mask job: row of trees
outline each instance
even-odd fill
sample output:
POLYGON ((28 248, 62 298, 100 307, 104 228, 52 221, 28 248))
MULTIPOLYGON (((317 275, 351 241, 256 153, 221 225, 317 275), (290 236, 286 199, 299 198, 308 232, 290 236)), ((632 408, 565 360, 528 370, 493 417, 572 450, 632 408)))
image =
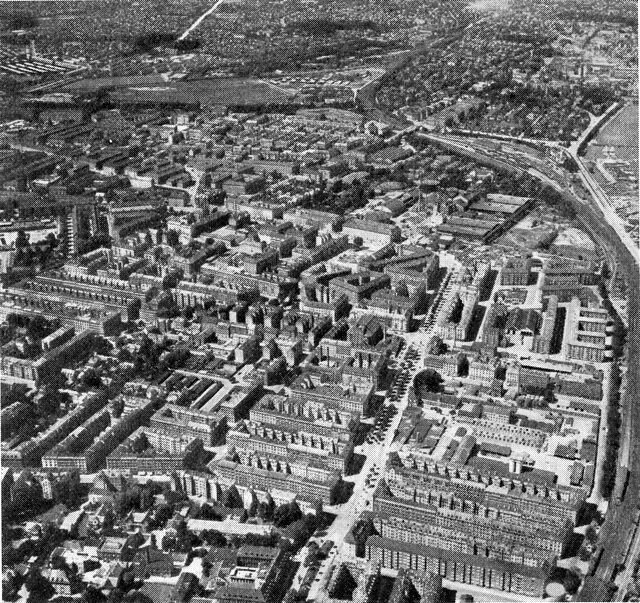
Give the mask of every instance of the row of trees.
POLYGON ((9 326, 15 328, 20 328, 25 329, 27 335, 35 339, 42 339, 53 331, 58 325, 49 321, 42 316, 38 315, 31 317, 13 313, 7 315, 6 320, 9 326))
POLYGON ((611 374, 609 403, 607 407, 607 421, 606 448, 602 474, 601 491, 602 497, 609 498, 612 494, 615 486, 618 454, 620 442, 621 429, 620 400, 620 371, 617 361, 614 361, 611 366, 611 374))
POLYGON ((85 239, 78 239, 78 253, 82 255, 103 247, 109 247, 111 244, 111 238, 107 234, 101 233, 97 233, 85 239))
POLYGON ((145 53, 150 52, 156 48, 173 48, 180 52, 189 52, 197 49, 200 45, 200 41, 192 38, 179 40, 177 33, 167 32, 160 32, 156 31, 139 35, 132 41, 133 49, 137 52, 145 53))
MULTIPOLYGON (((116 495, 114 511, 120 518, 125 517, 131 510, 146 511, 152 508, 154 504, 154 497, 161 491, 159 485, 148 482, 143 485, 136 484, 128 485, 124 488, 116 495)), ((173 510, 169 509, 170 513, 173 510)))
POLYGON ((368 19, 364 20, 346 19, 314 18, 292 23, 287 26, 287 30, 291 32, 302 33, 312 36, 329 36, 333 35, 339 31, 361 31, 368 30, 376 32, 380 30, 380 26, 375 22, 368 19))
POLYGON ((331 56, 332 60, 325 63, 327 68, 338 65, 348 57, 364 54, 369 49, 376 49, 376 53, 394 50, 400 47, 400 43, 396 41, 381 41, 355 35, 351 38, 346 40, 331 40, 323 39, 321 43, 308 43, 304 42, 298 45, 285 47, 281 45, 261 50, 261 53, 248 57, 234 65, 234 74, 241 77, 261 75, 279 70, 290 70, 301 69, 306 62, 315 60, 321 56, 331 56))
POLYGON ((607 424, 606 447, 601 488, 601 494, 608 499, 612 494, 615 486, 618 455, 621 431, 620 397, 621 377, 619 362, 624 353, 626 330, 624 324, 618 315, 609 298, 605 283, 608 270, 608 266, 599 285, 599 291, 603 298, 603 304, 613 318, 614 323, 612 348, 614 359, 611 365, 609 397, 609 403, 607 409, 607 424))
POLYGON ((328 209, 334 212, 345 215, 353 210, 361 208, 365 206, 373 194, 373 190, 360 181, 356 179, 351 184, 346 186, 338 179, 329 189, 324 181, 320 183, 320 188, 313 198, 308 200, 304 203, 304 207, 315 209, 326 210, 328 209))
MULTIPOLYGON (((292 552, 297 550, 305 544, 313 533, 320 525, 321 520, 318 516, 311 514, 304 515, 296 502, 283 504, 273 510, 274 506, 272 502, 254 506, 253 516, 259 513, 266 517, 272 515, 275 526, 282 530, 281 536, 276 534, 267 536, 255 535, 249 535, 242 537, 225 535, 216 530, 204 530, 199 537, 188 531, 186 521, 178 520, 174 525, 175 532, 171 531, 164 536, 161 545, 163 550, 191 553, 193 549, 205 543, 211 546, 221 547, 230 546, 236 547, 243 543, 258 546, 278 546, 292 552)), ((206 518, 215 521, 223 517, 209 505, 203 505, 198 514, 198 518, 206 518)), ((251 510, 243 509, 241 521, 247 521, 251 510)))
POLYGON ((182 365, 186 362, 190 355, 189 351, 183 348, 178 348, 167 352, 166 347, 155 342, 145 334, 142 339, 137 353, 133 356, 124 347, 118 352, 118 359, 125 361, 133 361, 136 373, 141 374, 149 378, 153 378, 162 373, 168 369, 177 367, 182 365))
POLYGON ((23 231, 19 231, 16 241, 16 254, 14 260, 14 265, 28 268, 32 268, 38 265, 42 268, 47 267, 56 256, 55 252, 58 248, 58 241, 56 237, 53 233, 49 233, 45 239, 33 245, 29 245, 28 236, 23 231))

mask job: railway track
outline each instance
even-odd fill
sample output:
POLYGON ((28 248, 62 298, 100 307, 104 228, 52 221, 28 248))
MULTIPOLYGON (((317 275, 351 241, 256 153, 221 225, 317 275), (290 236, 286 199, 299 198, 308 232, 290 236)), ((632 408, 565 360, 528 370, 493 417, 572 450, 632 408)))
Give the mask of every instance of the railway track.
MULTIPOLYGON (((626 564, 634 561, 627 556, 640 546, 634 546, 640 506, 640 299, 640 274, 636 257, 614 228, 610 225, 597 202, 579 199, 571 189, 568 175, 553 171, 554 187, 574 209, 583 225, 601 242, 606 241, 618 260, 620 269, 625 275, 630 293, 627 306, 628 321, 627 332, 627 383, 621 401, 622 423, 621 435, 628 440, 618 449, 628 458, 619 458, 618 467, 626 467, 627 471, 618 471, 614 491, 622 493, 618 499, 613 497, 600 532, 595 564, 583 587, 576 597, 577 601, 613 600, 616 589, 614 581, 618 574, 625 571, 626 564)), ((526 164, 526 153, 511 157, 502 153, 499 159, 491 156, 480 140, 474 148, 474 138, 466 137, 462 145, 460 140, 443 135, 420 135, 456 154, 469 157, 488 166, 512 175, 528 174, 549 187, 549 177, 539 178, 542 174, 529 168, 539 162, 532 157, 530 165, 526 164)), ((391 114, 377 107, 375 100, 376 89, 372 88, 360 99, 362 110, 375 112, 376 118, 400 128, 406 128, 407 124, 391 114)), ((386 78, 405 65, 416 54, 412 53, 387 73, 386 78)), ((414 52, 425 52, 424 47, 414 52)), ((382 77, 377 84, 384 82, 382 77)))
MULTIPOLYGON (((637 292, 628 299, 627 358, 627 383, 621 402, 623 436, 626 440, 620 448, 627 458, 619 458, 618 465, 627 467, 629 471, 618 471, 614 491, 621 493, 619 498, 613 497, 600 533, 600 542, 596 554, 597 563, 576 600, 581 601, 603 600, 603 592, 607 593, 608 600, 612 599, 616 588, 613 582, 631 560, 627 558, 628 552, 636 549, 631 545, 635 532, 636 513, 640 505, 640 406, 637 402, 640 398, 640 300, 637 294, 640 289, 640 273, 634 256, 615 230, 606 220, 599 207, 581 200, 569 190, 566 181, 560 182, 556 180, 555 190, 560 191, 564 199, 571 204, 583 225, 601 241, 606 241, 618 259, 621 271, 625 274, 630 292, 637 292)), ((474 149, 473 140, 467 139, 467 144, 462 145, 456 140, 448 141, 446 135, 430 136, 424 136, 454 153, 473 158, 479 162, 512 174, 528 173, 535 177, 535 173, 524 169, 522 155, 511 160, 503 155, 497 160, 488 155, 486 149, 474 149)))

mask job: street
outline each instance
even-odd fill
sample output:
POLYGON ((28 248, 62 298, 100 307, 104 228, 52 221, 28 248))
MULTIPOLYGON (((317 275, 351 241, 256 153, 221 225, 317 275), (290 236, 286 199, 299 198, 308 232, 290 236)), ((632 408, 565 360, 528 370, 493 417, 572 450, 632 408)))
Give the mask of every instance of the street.
MULTIPOLYGON (((591 187, 587 187, 593 198, 593 203, 586 202, 575 195, 570 188, 566 174, 556 180, 556 189, 560 189, 564 198, 574 207, 581 220, 590 229, 600 232, 615 250, 628 282, 628 290, 634 293, 629 297, 627 309, 629 322, 627 334, 628 348, 627 385, 622 400, 622 440, 620 450, 629 457, 619 459, 619 466, 628 463, 630 474, 626 495, 621 502, 612 501, 600 532, 598 546, 601 556, 594 572, 599 581, 608 584, 615 578, 623 563, 627 565, 634 562, 633 554, 640 554, 637 544, 629 546, 634 530, 634 518, 640 503, 640 407, 637 403, 640 390, 638 375, 640 371, 640 305, 637 293, 640 289, 640 276, 638 272, 638 249, 632 243, 626 231, 622 232, 611 211, 607 211, 597 193, 591 187)), ((458 153, 482 161, 484 156, 489 164, 513 173, 531 172, 530 166, 543 163, 537 159, 524 153, 512 156, 502 151, 498 157, 492 156, 482 146, 482 142, 469 138, 463 139, 442 135, 420 134, 422 136, 458 153)), ((585 587, 578 595, 578 600, 588 601, 593 600, 594 593, 585 587)), ((627 588, 622 582, 627 576, 623 573, 618 588, 627 588)), ((557 174, 557 165, 555 169, 548 172, 557 174)), ((593 588, 597 588, 597 580, 593 588)))
MULTIPOLYGON (((337 567, 347 557, 344 548, 344 538, 354 525, 363 511, 371 508, 372 495, 383 475, 389 453, 394 450, 394 439, 403 414, 409 403, 409 387, 415 377, 424 368, 424 355, 428 343, 435 332, 435 318, 444 298, 444 293, 450 285, 451 273, 449 272, 440 284, 427 313, 416 331, 404 334, 406 344, 394 362, 399 371, 389 389, 385 401, 390 401, 395 411, 388 414, 379 431, 379 441, 373 437, 356 447, 355 453, 364 456, 365 460, 360 472, 356 476, 346 477, 344 481, 351 481, 355 484, 348 502, 332 507, 326 507, 327 511, 336 513, 336 517, 325 536, 314 539, 319 545, 331 539, 336 545, 327 559, 322 563, 306 600, 312 601, 326 585, 332 573, 332 568, 337 567)), ((294 579, 294 587, 301 582, 307 569, 301 564, 294 579)))
POLYGON ((184 31, 178 39, 180 41, 186 39, 191 32, 197 28, 204 19, 215 11, 225 0, 217 0, 208 10, 199 17, 194 22, 188 29, 184 31))

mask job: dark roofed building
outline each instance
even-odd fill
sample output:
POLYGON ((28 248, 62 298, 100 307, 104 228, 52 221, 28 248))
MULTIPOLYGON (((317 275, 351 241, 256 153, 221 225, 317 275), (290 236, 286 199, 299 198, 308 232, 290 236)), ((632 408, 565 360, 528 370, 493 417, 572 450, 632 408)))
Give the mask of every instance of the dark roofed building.
POLYGON ((516 594, 539 598, 543 595, 545 582, 549 575, 551 567, 530 567, 510 562, 422 545, 398 541, 377 536, 370 536, 366 542, 367 559, 381 564, 382 568, 397 569, 416 569, 437 574, 450 581, 499 590, 516 594))
POLYGON ((149 547, 140 548, 133 559, 133 567, 138 578, 143 580, 151 576, 171 576, 173 572, 173 561, 170 555, 154 547, 149 547))

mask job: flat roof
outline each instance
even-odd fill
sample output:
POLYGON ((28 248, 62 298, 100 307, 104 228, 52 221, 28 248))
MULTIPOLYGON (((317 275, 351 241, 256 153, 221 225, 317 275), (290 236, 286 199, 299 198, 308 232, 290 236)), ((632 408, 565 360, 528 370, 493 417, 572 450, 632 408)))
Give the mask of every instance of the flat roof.
POLYGON ((482 211, 503 213, 507 213, 509 214, 514 213, 518 210, 520 206, 514 204, 510 204, 498 202, 481 201, 477 201, 472 203, 470 207, 471 211, 482 211))
POLYGON ((495 193, 491 193, 487 195, 487 200, 491 202, 495 202, 512 205, 521 206, 530 201, 532 199, 528 197, 522 197, 510 195, 495 193))

